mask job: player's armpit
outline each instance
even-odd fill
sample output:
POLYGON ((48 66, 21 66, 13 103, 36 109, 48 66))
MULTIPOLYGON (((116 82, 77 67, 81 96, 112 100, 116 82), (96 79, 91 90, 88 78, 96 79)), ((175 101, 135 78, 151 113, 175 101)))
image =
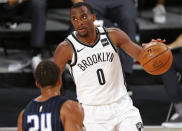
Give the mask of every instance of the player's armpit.
POLYGON ((24 111, 25 110, 22 110, 19 115, 18 118, 17 127, 18 127, 17 131, 23 131, 22 128, 22 119, 24 111))
POLYGON ((79 103, 69 100, 65 102, 62 107, 60 111, 61 117, 62 122, 64 126, 64 130, 67 131, 80 131, 84 130, 82 128, 83 124, 84 114, 83 109, 79 103))

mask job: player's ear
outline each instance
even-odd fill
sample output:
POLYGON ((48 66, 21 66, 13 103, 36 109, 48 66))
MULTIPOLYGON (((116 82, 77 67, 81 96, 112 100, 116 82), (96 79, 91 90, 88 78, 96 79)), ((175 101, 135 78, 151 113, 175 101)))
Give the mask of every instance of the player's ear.
POLYGON ((92 14, 92 20, 95 21, 96 19, 96 14, 92 14))
POLYGON ((62 78, 60 77, 57 82, 56 84, 59 85, 61 85, 62 82, 62 78))
POLYGON ((40 88, 40 86, 36 80, 35 83, 36 87, 40 88))
POLYGON ((61 90, 62 85, 61 87, 62 82, 62 78, 60 77, 57 82, 56 84, 56 88, 58 88, 58 90, 61 90))

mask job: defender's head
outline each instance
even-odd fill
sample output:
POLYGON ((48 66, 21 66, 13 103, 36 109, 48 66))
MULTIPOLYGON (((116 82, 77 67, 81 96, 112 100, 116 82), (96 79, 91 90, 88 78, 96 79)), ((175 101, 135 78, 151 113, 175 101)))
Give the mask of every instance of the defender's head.
POLYGON ((36 69, 34 73, 34 77, 37 84, 40 85, 41 89, 42 88, 49 86, 55 86, 58 82, 60 79, 60 70, 58 66, 53 62, 48 60, 43 60, 45 61, 40 62, 36 69))
POLYGON ((94 21, 96 20, 96 16, 93 12, 93 10, 91 6, 87 3, 83 2, 79 2, 75 4, 71 7, 70 14, 71 21, 75 30, 77 31, 79 36, 82 37, 83 37, 87 36, 90 31, 93 30, 94 26, 94 21))

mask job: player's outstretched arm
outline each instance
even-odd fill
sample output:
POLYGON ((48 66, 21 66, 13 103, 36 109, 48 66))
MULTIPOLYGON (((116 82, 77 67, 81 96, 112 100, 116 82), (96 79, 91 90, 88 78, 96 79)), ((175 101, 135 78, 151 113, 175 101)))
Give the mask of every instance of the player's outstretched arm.
POLYGON ((143 48, 136 44, 137 43, 132 42, 128 35, 124 32, 121 30, 117 28, 107 28, 107 30, 111 39, 115 46, 116 46, 123 49, 127 54, 139 61, 140 59, 140 55, 143 50, 143 48))
POLYGON ((84 114, 83 109, 79 103, 78 102, 70 101, 72 100, 67 100, 63 105, 60 111, 60 114, 62 122, 64 126, 64 130, 67 131, 83 131, 82 127, 83 125, 84 114))
POLYGON ((22 110, 19 115, 18 118, 17 127, 18 127, 17 131, 23 131, 22 128, 22 119, 24 111, 25 110, 22 110))

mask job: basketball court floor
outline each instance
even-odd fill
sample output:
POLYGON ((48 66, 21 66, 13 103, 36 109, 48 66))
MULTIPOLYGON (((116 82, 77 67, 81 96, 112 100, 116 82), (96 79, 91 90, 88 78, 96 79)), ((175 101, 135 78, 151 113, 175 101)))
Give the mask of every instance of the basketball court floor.
MULTIPOLYGON (((145 126, 145 131, 182 131, 182 129, 172 128, 169 129, 158 126, 145 126)), ((17 131, 17 128, 15 127, 10 128, 2 127, 1 129, 0 127, 0 131, 17 131)))

